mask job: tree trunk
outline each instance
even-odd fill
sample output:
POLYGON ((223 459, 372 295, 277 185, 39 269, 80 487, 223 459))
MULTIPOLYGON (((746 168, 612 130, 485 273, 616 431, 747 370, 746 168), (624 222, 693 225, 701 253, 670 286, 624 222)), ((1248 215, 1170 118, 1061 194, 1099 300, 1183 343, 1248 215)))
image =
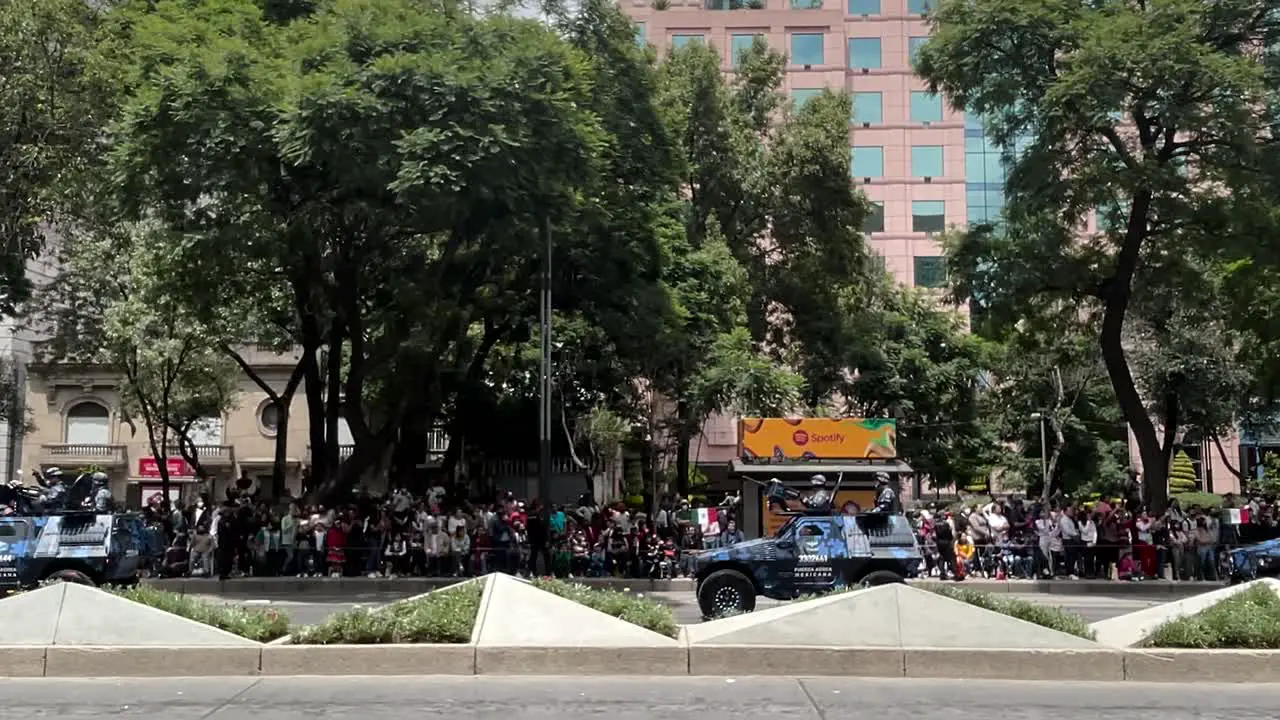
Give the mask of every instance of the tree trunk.
POLYGON ((304 330, 304 337, 316 337, 315 345, 311 345, 312 340, 308 339, 304 345, 304 352, 312 357, 304 369, 303 387, 307 403, 309 447, 312 481, 317 487, 328 481, 324 460, 327 444, 325 433, 325 385, 319 362, 315 355, 319 351, 318 332, 304 330))
POLYGON ((690 484, 690 455, 692 430, 691 429, 691 413, 688 403, 684 401, 678 401, 676 409, 677 436, 676 475, 675 481, 677 493, 683 497, 688 495, 690 484))
POLYGON ((327 507, 333 505, 336 500, 350 497, 350 490, 355 487, 366 471, 382 462, 386 452, 391 446, 390 440, 382 435, 372 435, 367 442, 356 445, 351 456, 323 483, 317 483, 314 491, 306 496, 307 504, 321 504, 327 507))
POLYGON ((1161 450, 1164 461, 1164 467, 1171 468, 1176 446, 1176 442, 1180 425, 1180 409, 1177 393, 1171 392, 1166 395, 1165 402, 1166 412, 1164 420, 1163 435, 1161 443, 1161 450))
POLYGON ((1060 425, 1055 418, 1050 418, 1043 421, 1048 422, 1053 431, 1054 445, 1047 460, 1044 482, 1045 486, 1042 492, 1042 498, 1046 503, 1052 495, 1052 489, 1056 472, 1056 468, 1061 459, 1061 455, 1065 445, 1065 437, 1060 425))
MULTIPOLYGON (((336 322, 331 326, 326 363, 326 398, 324 428, 327 440, 324 456, 327 475, 337 476, 341 463, 340 454, 339 421, 342 415, 342 366, 343 338, 340 326, 336 322)), ((350 399, 358 403, 359 399, 350 399)))
POLYGON ((1241 489, 1244 490, 1244 478, 1242 471, 1232 466, 1229 461, 1222 445, 1221 439, 1215 434, 1212 438, 1213 442, 1217 449, 1225 468, 1234 476, 1241 481, 1241 489))
POLYGON ((1123 326, 1131 296, 1131 288, 1146 230, 1146 221, 1151 201, 1151 192, 1143 189, 1133 198, 1125 240, 1117 257, 1115 274, 1100 292, 1104 303, 1104 316, 1099 340, 1102 357, 1120 408, 1137 444, 1143 468, 1142 483, 1144 500, 1154 512, 1162 510, 1167 501, 1167 467, 1163 465, 1163 454, 1160 440, 1131 374, 1123 346, 1123 326))

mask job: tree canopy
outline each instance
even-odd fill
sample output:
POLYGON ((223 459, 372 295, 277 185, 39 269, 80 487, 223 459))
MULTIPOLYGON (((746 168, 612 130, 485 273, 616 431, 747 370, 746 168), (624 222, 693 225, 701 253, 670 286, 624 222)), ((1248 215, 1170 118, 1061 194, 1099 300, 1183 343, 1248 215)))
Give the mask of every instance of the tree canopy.
POLYGON ((933 34, 918 56, 917 70, 933 90, 944 93, 955 105, 981 117, 998 144, 1017 154, 1007 183, 1004 225, 968 233, 952 250, 962 293, 981 299, 991 312, 1009 319, 1034 314, 1047 304, 1067 302, 1099 315, 1096 330, 1102 362, 1124 419, 1133 433, 1142 462, 1144 495, 1155 506, 1164 503, 1171 446, 1159 433, 1176 434, 1180 420, 1169 409, 1154 417, 1149 402, 1165 403, 1162 393, 1180 394, 1183 402, 1207 412, 1203 399, 1182 392, 1181 381, 1193 368, 1155 369, 1145 380, 1135 371, 1134 347, 1162 341, 1161 361, 1188 356, 1171 348, 1187 337, 1174 326, 1193 317, 1196 287, 1213 276, 1212 265, 1254 246, 1253 261, 1270 262, 1271 250, 1256 249, 1259 240, 1275 236, 1272 167, 1274 84, 1256 49, 1274 47, 1277 17, 1272 3, 1248 0, 1213 3, 1173 0, 1154 3, 943 0, 931 13, 933 34), (1176 266, 1190 261, 1189 274, 1176 266))

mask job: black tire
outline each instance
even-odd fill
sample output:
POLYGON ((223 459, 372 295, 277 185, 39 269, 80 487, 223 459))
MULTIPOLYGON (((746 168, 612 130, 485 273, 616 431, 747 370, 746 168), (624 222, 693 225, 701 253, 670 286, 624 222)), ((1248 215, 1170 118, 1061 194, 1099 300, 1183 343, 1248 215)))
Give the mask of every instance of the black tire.
POLYGON ((723 569, 711 573, 697 587, 697 597, 704 619, 713 619, 730 615, 753 612, 756 604, 756 595, 753 583, 747 576, 737 570, 723 569))
POLYGON ((858 582, 858 587, 867 588, 883 585, 905 583, 905 578, 897 573, 886 570, 876 570, 862 577, 858 582))
POLYGON ((96 586, 96 583, 86 574, 78 570, 72 569, 63 569, 52 573, 43 580, 43 584, 50 584, 58 582, 64 582, 83 585, 96 586))

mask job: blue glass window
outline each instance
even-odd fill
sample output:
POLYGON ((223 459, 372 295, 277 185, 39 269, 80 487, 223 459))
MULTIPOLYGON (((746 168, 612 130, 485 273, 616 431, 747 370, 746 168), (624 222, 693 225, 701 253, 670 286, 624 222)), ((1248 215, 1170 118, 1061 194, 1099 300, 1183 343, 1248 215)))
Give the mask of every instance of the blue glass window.
POLYGON ((791 9, 822 9, 823 0, 791 0, 790 5, 791 9))
POLYGON ((739 64, 742 54, 750 50, 754 46, 755 39, 759 35, 751 34, 735 34, 731 36, 731 64, 736 67, 739 64))
POLYGON ((791 65, 821 65, 824 61, 824 35, 820 33, 792 33, 791 38, 791 65))
POLYGON ((875 178, 883 176, 883 146, 856 146, 850 149, 851 165, 851 176, 855 178, 875 178))
POLYGON ((912 201, 912 232, 942 232, 945 228, 945 203, 941 201, 912 201))
POLYGON ((913 90, 910 94, 910 118, 912 122, 940 122, 942 118, 942 104, 940 96, 927 92, 913 90))
POLYGON ((700 34, 677 34, 672 36, 671 43, 671 48, 676 49, 684 48, 691 43, 703 43, 703 36, 700 34))
POLYGON ((635 24, 635 35, 636 43, 641 46, 646 45, 646 23, 640 22, 635 24))
POLYGON ((909 56, 909 63, 914 66, 920 49, 929 39, 926 35, 922 37, 910 37, 908 42, 909 56))
POLYGON ((854 92, 852 98, 852 122, 878 124, 883 121, 882 116, 883 99, 881 92, 854 92))
POLYGON ((848 42, 848 67, 856 69, 863 68, 876 69, 881 67, 881 38, 850 38, 848 42))
POLYGON ((881 11, 881 5, 880 0, 848 0, 847 7, 848 14, 853 15, 879 15, 881 11))
POLYGON ((882 202, 872 202, 869 214, 864 219, 862 225, 862 231, 866 233, 883 232, 885 224, 884 205, 882 202))
POLYGON ((926 13, 934 7, 934 0, 907 0, 907 13, 921 15, 926 13))
POLYGON ((913 177, 922 177, 939 178, 944 175, 943 150, 942 146, 912 146, 911 151, 911 172, 913 177))
POLYGON ((801 89, 794 89, 790 92, 794 103, 794 107, 797 111, 801 108, 810 100, 818 96, 823 92, 823 88, 805 88, 801 89))
POLYGON ((944 286, 947 278, 945 258, 940 256, 915 256, 913 260, 913 267, 914 283, 916 287, 929 288, 940 288, 944 286))

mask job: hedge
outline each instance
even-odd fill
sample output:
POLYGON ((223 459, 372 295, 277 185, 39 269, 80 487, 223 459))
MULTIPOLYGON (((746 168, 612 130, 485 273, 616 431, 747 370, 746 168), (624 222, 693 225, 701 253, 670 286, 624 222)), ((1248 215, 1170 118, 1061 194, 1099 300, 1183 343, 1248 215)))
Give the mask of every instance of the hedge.
POLYGON ((679 629, 670 607, 645 597, 624 592, 593 588, 582 584, 552 579, 536 579, 531 582, 535 587, 660 634, 673 638, 678 637, 679 629))
POLYGON ((164 591, 144 584, 126 588, 103 588, 123 598, 259 642, 269 642, 289 634, 289 620, 287 615, 270 608, 253 608, 219 604, 176 593, 164 591))
POLYGON ((335 614, 320 624, 297 629, 291 639, 292 644, 305 645, 353 644, 461 644, 470 642, 478 614, 484 582, 474 581, 456 587, 443 589, 376 609, 357 608, 335 614))
POLYGON ((1196 614, 1177 618, 1165 623, 1154 630, 1142 644, 1147 647, 1160 648, 1221 649, 1280 649, 1280 595, 1266 585, 1259 585, 1239 592, 1196 614))

